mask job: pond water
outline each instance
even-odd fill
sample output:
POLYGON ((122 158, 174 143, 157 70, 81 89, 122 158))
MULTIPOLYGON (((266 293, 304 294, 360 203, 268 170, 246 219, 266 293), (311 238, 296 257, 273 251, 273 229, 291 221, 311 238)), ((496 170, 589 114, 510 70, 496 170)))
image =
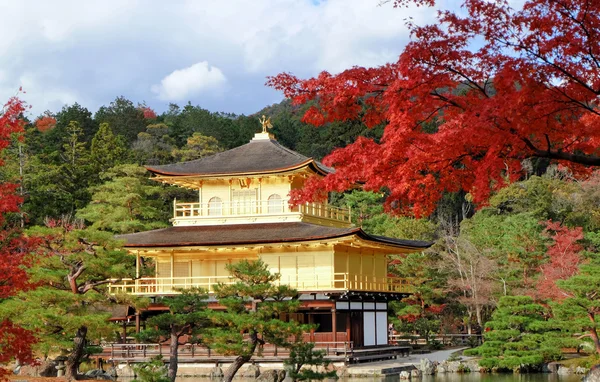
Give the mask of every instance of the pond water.
MULTIPOLYGON (((434 376, 423 376, 420 381, 423 382, 580 382, 583 376, 579 375, 560 376, 556 374, 543 373, 529 374, 493 374, 471 373, 446 373, 434 376)), ((339 382, 399 382, 401 381, 397 375, 392 376, 365 378, 350 378, 340 379, 339 382)), ((176 382, 217 382, 217 380, 203 377, 201 378, 179 377, 176 382)), ((234 382, 254 382, 254 379, 235 378, 234 382)), ((119 378, 120 382, 126 380, 119 378)), ((419 380, 412 379, 414 382, 419 380)))
POLYGON ((563 376, 556 374, 549 373, 515 374, 510 373, 498 374, 474 373, 447 373, 434 376, 425 376, 422 378, 422 382, 501 382, 579 382, 584 377, 581 375, 575 375, 563 376))

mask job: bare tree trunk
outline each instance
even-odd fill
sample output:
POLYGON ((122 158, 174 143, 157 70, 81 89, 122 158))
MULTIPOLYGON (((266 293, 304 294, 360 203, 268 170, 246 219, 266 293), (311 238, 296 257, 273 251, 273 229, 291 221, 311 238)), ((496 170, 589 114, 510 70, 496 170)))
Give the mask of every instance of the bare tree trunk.
POLYGON ((78 376, 78 368, 84 355, 85 349, 86 337, 88 328, 85 326, 81 326, 77 331, 76 335, 73 341, 73 350, 66 360, 66 365, 65 376, 67 380, 76 380, 78 376))
POLYGON ((178 367, 178 353, 179 337, 177 334, 177 328, 171 328, 170 342, 169 363, 168 372, 168 376, 171 382, 174 382, 176 378, 178 367))
POLYGON ((588 313, 588 316, 594 326, 590 329, 590 332, 596 351, 597 354, 600 354, 600 340, 597 331, 595 327, 595 317, 593 313, 588 313))
POLYGON ((470 308, 467 307, 467 314, 468 318, 467 323, 467 334, 472 334, 472 327, 471 322, 472 314, 473 314, 470 308))
POLYGON ((476 317, 478 324, 481 329, 483 329, 482 314, 482 307, 480 304, 476 304, 475 307, 476 313, 476 317))
POLYGON ((244 355, 238 356, 228 368, 224 374, 223 381, 221 382, 232 382, 233 379, 238 370, 246 363, 250 360, 258 344, 258 339, 255 333, 251 335, 252 341, 252 345, 248 352, 244 355))

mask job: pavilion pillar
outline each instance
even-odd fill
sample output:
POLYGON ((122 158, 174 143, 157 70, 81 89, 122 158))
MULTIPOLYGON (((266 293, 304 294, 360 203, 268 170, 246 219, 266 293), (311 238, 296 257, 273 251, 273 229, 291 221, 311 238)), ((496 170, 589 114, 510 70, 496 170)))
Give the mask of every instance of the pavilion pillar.
POLYGON ((331 310, 331 318, 333 337, 333 342, 337 342, 337 323, 336 310, 335 305, 331 310))
POLYGON ((140 276, 140 255, 139 251, 136 251, 136 278, 139 278, 140 276))
POLYGON ((141 322, 140 311, 136 309, 135 314, 135 330, 136 334, 139 334, 140 332, 141 322))
POLYGON ((123 320, 123 324, 122 329, 123 329, 122 336, 122 342, 123 344, 127 343, 127 319, 123 320))
MULTIPOLYGON (((309 341, 314 343, 314 335, 315 331, 313 326, 310 330, 310 334, 309 341)), ((308 313, 308 322, 310 325, 314 324, 314 318, 312 314, 310 313, 308 313)))
POLYGON ((351 324, 350 311, 348 311, 348 313, 346 316, 346 337, 347 341, 351 341, 351 324))

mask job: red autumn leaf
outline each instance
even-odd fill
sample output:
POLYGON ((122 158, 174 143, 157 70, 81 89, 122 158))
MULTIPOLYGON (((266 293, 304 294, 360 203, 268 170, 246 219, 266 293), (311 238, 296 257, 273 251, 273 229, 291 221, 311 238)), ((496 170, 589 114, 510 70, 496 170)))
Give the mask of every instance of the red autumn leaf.
POLYGON ((144 120, 145 119, 156 119, 157 117, 156 113, 149 107, 140 107, 140 108, 143 113, 144 120))
MULTIPOLYGON (((413 39, 406 47, 397 61, 375 68, 354 67, 335 75, 325 72, 314 78, 302 79, 285 72, 269 79, 267 84, 281 91, 296 104, 312 103, 303 120, 318 126, 335 121, 360 120, 368 126, 386 124, 381 141, 361 137, 345 148, 334 150, 323 162, 336 168, 336 173, 306 183, 306 188, 292 195, 294 203, 323 198, 324 191, 343 191, 361 183, 366 190, 389 189, 387 205, 417 216, 431 214, 444 193, 462 190, 470 193, 479 206, 485 205, 491 193, 523 175, 522 161, 528 158, 546 158, 569 168, 578 178, 589 175, 591 167, 600 165, 600 113, 597 107, 597 98, 600 93, 600 43, 600 2, 585 0, 526 0, 522 9, 512 9, 506 1, 463 0, 461 12, 440 11, 437 24, 422 26, 410 25, 413 39)), ((395 0, 395 5, 432 5, 434 0, 395 0)))
MULTIPOLYGON (((19 212, 19 204, 23 201, 16 193, 16 184, 0 183, 0 281, 0 300, 14 295, 20 291, 35 287, 29 281, 25 269, 33 260, 31 256, 37 246, 37 242, 24 236, 18 227, 10 226, 6 220, 5 214, 19 212)), ((7 363, 13 359, 17 359, 23 363, 32 362, 31 345, 36 341, 33 333, 17 326, 8 320, 0 322, 0 365, 7 363)), ((22 101, 13 96, 4 106, 0 113, 0 152, 10 145, 11 135, 23 131, 24 122, 21 117, 25 109, 22 101)), ((7 378, 7 372, 0 367, 0 379, 7 378)), ((0 160, 0 165, 4 164, 0 160)))
POLYGON ((552 240, 552 244, 548 248, 546 252, 550 260, 541 267, 541 276, 538 282, 536 293, 539 294, 535 297, 548 298, 557 301, 570 296, 565 292, 557 286, 556 281, 567 279, 578 272, 578 268, 582 261, 580 253, 584 249, 578 242, 583 239, 583 231, 581 227, 572 228, 564 227, 558 222, 547 221, 545 232, 552 240))

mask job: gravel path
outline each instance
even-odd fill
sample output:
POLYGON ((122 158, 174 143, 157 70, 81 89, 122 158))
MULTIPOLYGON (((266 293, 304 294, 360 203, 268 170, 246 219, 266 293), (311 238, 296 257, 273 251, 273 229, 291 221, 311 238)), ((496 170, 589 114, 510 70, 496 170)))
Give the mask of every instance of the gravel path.
MULTIPOLYGON (((449 358, 451 354, 468 348, 469 347, 463 347, 461 348, 457 348, 446 350, 434 351, 430 353, 416 354, 412 354, 407 358, 402 359, 408 363, 413 362, 420 362, 421 359, 428 359, 434 362, 440 362, 444 361, 449 358)), ((464 360, 468 359, 472 357, 460 356, 464 360)))
MULTIPOLYGON (((362 363, 349 365, 348 369, 351 375, 357 373, 372 373, 377 374, 378 369, 379 370, 401 366, 417 365, 420 364, 421 359, 428 359, 434 362, 441 362, 446 360, 453 353, 462 350, 467 349, 467 347, 461 348, 452 348, 454 349, 435 351, 430 353, 418 354, 412 354, 408 357, 401 357, 396 360, 362 363)), ((460 356, 463 361, 473 357, 460 356)))

